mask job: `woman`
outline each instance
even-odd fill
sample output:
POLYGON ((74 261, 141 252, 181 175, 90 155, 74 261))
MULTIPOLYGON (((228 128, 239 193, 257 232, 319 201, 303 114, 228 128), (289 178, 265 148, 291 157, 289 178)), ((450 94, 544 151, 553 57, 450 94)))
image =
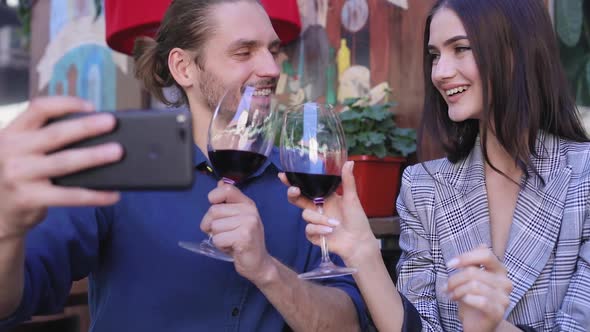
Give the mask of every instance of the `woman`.
POLYGON ((542 0, 440 0, 434 6, 425 27, 424 68, 426 87, 423 129, 434 137, 440 137, 447 158, 408 167, 404 173, 397 209, 401 218, 400 246, 403 252, 398 265, 397 292, 383 264, 378 246, 357 198, 350 162, 343 169, 344 195, 327 201, 325 216, 318 214, 309 202, 300 196, 297 188, 289 188, 292 203, 307 208, 302 215, 310 223, 306 230, 310 240, 318 245, 319 234, 328 234, 330 250, 341 256, 347 265, 359 268, 355 276, 378 330, 389 331, 412 328, 433 331, 557 330, 584 331, 590 326, 590 145, 580 122, 561 67, 551 23, 542 0))

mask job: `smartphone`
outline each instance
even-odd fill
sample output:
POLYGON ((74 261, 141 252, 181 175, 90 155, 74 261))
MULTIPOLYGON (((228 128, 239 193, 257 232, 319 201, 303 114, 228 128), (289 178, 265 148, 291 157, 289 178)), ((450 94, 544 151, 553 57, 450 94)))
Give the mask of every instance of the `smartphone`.
MULTIPOLYGON (((194 144, 192 132, 192 124, 190 112, 183 110, 126 110, 112 112, 116 119, 116 127, 112 132, 99 136, 83 140, 67 146, 59 150, 74 148, 87 147, 110 142, 117 142, 122 145, 124 152, 123 158, 118 162, 84 170, 52 179, 54 185, 73 187, 81 187, 99 190, 181 190, 191 187, 194 179, 194 144)), ((79 117, 95 115, 97 112, 69 114, 68 115, 51 121, 51 123, 79 117)))

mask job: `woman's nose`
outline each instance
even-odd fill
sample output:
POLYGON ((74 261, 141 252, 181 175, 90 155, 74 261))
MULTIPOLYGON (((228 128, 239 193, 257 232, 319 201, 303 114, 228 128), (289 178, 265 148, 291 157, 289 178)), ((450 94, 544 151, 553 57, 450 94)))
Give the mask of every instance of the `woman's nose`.
POLYGON ((433 80, 439 81, 453 77, 456 73, 456 67, 455 63, 451 58, 441 55, 435 65, 433 65, 431 75, 433 80))

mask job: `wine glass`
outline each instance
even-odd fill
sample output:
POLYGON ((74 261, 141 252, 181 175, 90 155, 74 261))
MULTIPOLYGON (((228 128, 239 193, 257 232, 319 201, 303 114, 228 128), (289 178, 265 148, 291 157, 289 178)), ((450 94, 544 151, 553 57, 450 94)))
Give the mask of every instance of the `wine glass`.
MULTIPOLYGON (((277 126, 278 115, 274 110, 275 101, 272 88, 259 88, 252 86, 235 86, 227 89, 220 101, 214 113, 209 127, 208 138, 208 156, 216 174, 226 183, 239 186, 265 163, 272 149, 277 126)), ((212 236, 210 233, 209 238, 199 243, 180 241, 179 246, 194 252, 225 261, 232 262, 233 258, 226 253, 216 248, 211 241, 212 236)))
MULTIPOLYGON (((330 105, 309 102, 288 110, 284 116, 280 145, 280 158, 283 169, 291 185, 299 187, 303 195, 313 201, 320 213, 323 213, 324 198, 335 192, 341 181, 341 169, 347 158, 347 149, 343 132, 339 119, 330 105)), ((322 256, 320 265, 313 270, 298 276, 303 279, 319 279, 340 276, 355 273, 357 269, 337 266, 330 259, 325 236, 321 236, 321 246, 322 256)))

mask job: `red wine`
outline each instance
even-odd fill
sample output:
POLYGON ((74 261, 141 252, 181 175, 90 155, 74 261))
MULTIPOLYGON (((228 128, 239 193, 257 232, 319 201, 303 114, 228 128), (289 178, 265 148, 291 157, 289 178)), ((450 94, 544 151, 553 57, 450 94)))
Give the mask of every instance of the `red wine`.
POLYGON ((218 175, 232 180, 238 183, 257 171, 260 167, 266 161, 267 157, 261 154, 249 151, 231 150, 216 150, 214 151, 209 151, 208 154, 211 162, 215 170, 218 175))
POLYGON ((291 185, 299 187, 303 195, 310 199, 326 197, 336 190, 341 181, 341 177, 336 175, 313 174, 294 172, 285 172, 286 175, 291 185))

